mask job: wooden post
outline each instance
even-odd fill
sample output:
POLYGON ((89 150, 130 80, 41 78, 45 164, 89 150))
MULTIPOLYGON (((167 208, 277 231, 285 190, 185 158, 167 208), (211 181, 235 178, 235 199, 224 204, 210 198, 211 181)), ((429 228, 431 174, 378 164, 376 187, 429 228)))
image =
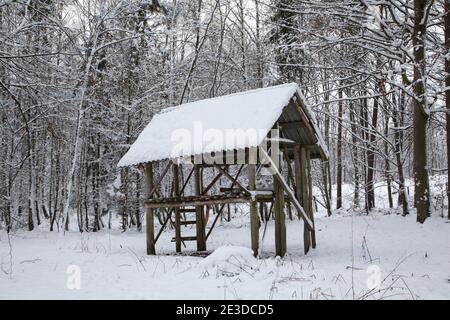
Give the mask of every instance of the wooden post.
MULTIPOLYGON (((307 211, 312 222, 314 227, 314 223, 313 202, 312 182, 311 171, 311 163, 310 150, 308 149, 306 150, 307 170, 308 192, 308 203, 307 207, 309 208, 309 211, 307 211)), ((312 248, 316 248, 316 246, 315 227, 314 230, 310 231, 312 248)))
MULTIPOLYGON (((175 210, 175 234, 176 248, 176 252, 181 252, 181 220, 180 209, 179 207, 175 207, 174 212, 175 210)), ((179 174, 179 168, 178 164, 174 162, 173 165, 173 173, 174 193, 176 197, 180 197, 179 174)))
MULTIPOLYGON (((302 205, 309 218, 310 216, 310 210, 308 197, 309 189, 308 185, 307 168, 307 163, 306 148, 301 146, 300 151, 300 156, 301 178, 302 204, 302 205)), ((311 246, 311 234, 305 223, 304 228, 304 253, 307 254, 311 246)))
POLYGON ((298 145, 294 147, 294 152, 295 172, 295 178, 296 192, 296 196, 299 202, 303 205, 302 192, 302 179, 300 155, 300 148, 298 145))
POLYGON ((282 257, 286 254, 286 233, 285 224, 284 201, 284 191, 279 181, 274 177, 273 183, 274 189, 274 204, 275 226, 275 241, 276 255, 282 257))
MULTIPOLYGON (((146 208, 146 231, 147 253, 148 255, 152 255, 156 254, 155 248, 154 225, 154 209, 150 208, 146 208)), ((147 196, 150 196, 152 190, 154 185, 153 178, 153 167, 152 163, 146 163, 145 166, 145 175, 147 186, 147 196)))
MULTIPOLYGON (((255 257, 257 257, 259 253, 259 235, 260 221, 258 215, 257 203, 253 196, 250 205, 250 213, 251 235, 251 246, 255 257)), ((248 167, 249 190, 252 191, 256 190, 256 169, 255 164, 249 164, 248 167)))
MULTIPOLYGON (((204 222, 203 215, 203 206, 199 204, 196 208, 196 222, 197 244, 197 251, 206 251, 206 239, 204 222)), ((194 177, 195 191, 195 195, 200 196, 201 194, 201 186, 200 165, 194 163, 194 177)))

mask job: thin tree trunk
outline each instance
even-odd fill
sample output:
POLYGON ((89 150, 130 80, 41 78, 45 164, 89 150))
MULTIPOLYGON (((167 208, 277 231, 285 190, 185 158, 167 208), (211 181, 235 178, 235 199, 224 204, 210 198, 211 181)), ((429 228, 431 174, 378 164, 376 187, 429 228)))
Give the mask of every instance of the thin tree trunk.
POLYGON ((424 43, 427 29, 426 16, 426 11, 427 0, 414 0, 414 31, 413 35, 414 57, 414 80, 413 85, 415 98, 413 99, 414 115, 414 168, 415 194, 414 198, 417 211, 417 221, 423 223, 429 215, 429 197, 428 186, 429 188, 427 161, 427 149, 426 145, 427 141, 427 134, 426 129, 428 121, 429 115, 426 110, 425 81, 425 47, 424 43))
MULTIPOLYGON (((365 201, 365 210, 368 215, 369 213, 369 203, 368 199, 369 197, 368 188, 368 184, 367 171, 368 173, 367 157, 368 151, 370 146, 368 140, 369 140, 368 125, 368 111, 367 98, 364 98, 362 102, 362 107, 360 113, 360 120, 362 129, 361 132, 361 138, 364 142, 364 146, 366 151, 362 153, 364 168, 363 172, 364 176, 365 201)), ((365 95, 365 89, 362 94, 365 95)))
POLYGON ((342 207, 342 144, 343 130, 342 125, 343 109, 342 92, 343 91, 339 90, 338 95, 339 99, 338 106, 338 126, 337 151, 337 176, 336 180, 337 185, 336 204, 336 208, 339 209, 342 207))
MULTIPOLYGON (((387 187, 388 198, 389 208, 393 208, 392 187, 392 175, 390 171, 389 149, 387 140, 384 142, 385 160, 385 172, 387 187)), ((386 139, 387 139, 389 132, 389 121, 390 117, 389 117, 386 112, 385 120, 385 124, 384 133, 386 139)))
MULTIPOLYGON (((403 163, 401 156, 402 146, 402 127, 401 117, 399 116, 399 112, 397 108, 403 108, 399 106, 393 110, 393 121, 395 130, 394 135, 394 149, 396 158, 396 162, 398 174, 398 182, 399 186, 398 195, 398 206, 402 205, 402 215, 405 216, 409 214, 408 207, 408 201, 406 196, 405 183, 403 163)), ((404 103, 404 91, 402 91, 399 104, 401 105, 404 103)))
POLYGON ((354 207, 359 209, 360 195, 360 177, 358 159, 359 157, 357 145, 357 129, 355 116, 355 112, 353 103, 350 103, 349 114, 350 112, 350 119, 352 135, 352 147, 351 145, 354 170, 354 207))
MULTIPOLYGON (((450 120, 450 57, 447 53, 445 64, 446 80, 445 79, 446 89, 446 106, 447 110, 446 119, 447 141, 447 170, 448 180, 447 187, 448 209, 448 218, 450 221, 450 195, 448 186, 450 181, 450 120)), ((444 5, 445 15, 445 47, 448 53, 450 49, 450 1, 446 0, 444 5)))
POLYGON ((369 147, 367 153, 367 163, 368 167, 367 180, 368 205, 369 210, 373 209, 375 206, 374 178, 375 168, 376 163, 375 160, 375 141, 376 139, 374 131, 376 130, 378 121, 378 113, 379 107, 377 98, 375 98, 374 101, 372 113, 372 119, 370 131, 369 136, 369 147))
POLYGON ((255 21, 256 33, 255 31, 256 40, 255 38, 257 61, 257 67, 256 74, 258 86, 262 88, 264 85, 264 68, 263 63, 261 46, 260 27, 260 15, 259 0, 255 0, 255 21))

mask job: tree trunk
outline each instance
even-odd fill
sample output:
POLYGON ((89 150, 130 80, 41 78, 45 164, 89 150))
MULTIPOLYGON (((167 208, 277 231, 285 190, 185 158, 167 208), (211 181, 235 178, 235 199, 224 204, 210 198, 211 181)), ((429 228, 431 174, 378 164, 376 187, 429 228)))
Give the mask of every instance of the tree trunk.
MULTIPOLYGON (((398 206, 402 206, 402 215, 405 216, 409 214, 408 207, 408 201, 406 196, 405 183, 403 163, 401 155, 402 147, 402 125, 401 118, 398 113, 400 113, 398 109, 394 108, 392 117, 394 125, 395 130, 394 135, 394 150, 396 158, 396 162, 398 174, 398 185, 399 183, 398 192, 398 206)), ((402 92, 400 99, 400 105, 403 105, 404 101, 404 92, 402 92)), ((402 109, 402 107, 398 107, 402 109)))
POLYGON ((423 223, 429 215, 429 204, 427 159, 426 136, 426 129, 429 116, 426 110, 425 87, 425 48, 424 44, 427 27, 425 13, 427 0, 414 0, 414 30, 413 37, 414 57, 414 80, 413 84, 415 99, 413 99, 414 115, 414 170, 415 192, 415 206, 417 210, 417 221, 423 223))
MULTIPOLYGON (((392 175, 390 170, 389 149, 388 142, 386 141, 384 142, 385 160, 385 172, 387 188, 388 198, 389 208, 393 208, 392 187, 392 175)), ((385 123, 384 134, 386 140, 388 138, 389 130, 389 122, 390 118, 388 114, 386 113, 385 119, 385 123)))
POLYGON ((350 103, 350 111, 349 109, 351 126, 352 136, 352 147, 351 145, 352 153, 352 157, 354 169, 354 207, 359 209, 360 195, 360 177, 358 160, 359 156, 357 144, 357 128, 355 116, 355 112, 353 103, 350 103))
MULTIPOLYGON (((445 62, 445 66, 446 78, 445 82, 446 86, 446 106, 447 110, 446 119, 447 141, 447 170, 448 178, 450 178, 450 117, 450 57, 448 54, 445 62)), ((446 0, 444 5, 445 15, 445 47, 447 51, 450 50, 450 1, 446 0)), ((450 221, 450 194, 447 190, 448 204, 448 218, 450 221)), ((450 179, 447 180, 450 181, 450 179)))
MULTIPOLYGON (((362 152, 362 155, 364 167, 363 173, 364 177, 363 177, 365 192, 365 210, 368 215, 369 213, 368 188, 367 169, 368 168, 367 161, 368 148, 370 147, 368 141, 368 112, 367 98, 363 98, 362 102, 362 106, 360 112, 360 116, 361 134, 361 138, 364 142, 365 152, 362 152)), ((362 96, 366 94, 365 89, 362 93, 362 96)))
POLYGON ((375 205, 374 181, 375 165, 375 147, 376 149, 375 142, 375 135, 374 131, 375 131, 377 127, 378 117, 378 111, 379 107, 377 98, 375 98, 374 101, 372 115, 372 119, 369 137, 369 147, 367 153, 367 163, 368 167, 367 172, 367 192, 368 210, 374 209, 375 205))
POLYGON ((338 95, 339 99, 338 106, 338 126, 337 151, 337 166, 336 181, 337 185, 336 204, 336 209, 340 209, 342 206, 342 137, 343 133, 342 124, 343 109, 342 92, 343 91, 339 90, 338 95))

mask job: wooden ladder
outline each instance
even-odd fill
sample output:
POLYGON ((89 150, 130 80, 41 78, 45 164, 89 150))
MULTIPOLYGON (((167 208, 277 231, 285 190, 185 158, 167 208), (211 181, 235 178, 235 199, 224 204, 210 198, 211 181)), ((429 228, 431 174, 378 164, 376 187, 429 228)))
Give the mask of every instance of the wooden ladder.
MULTIPOLYGON (((185 248, 186 246, 184 242, 187 241, 195 241, 197 240, 197 236, 181 236, 181 227, 183 226, 185 227, 189 225, 194 225, 196 224, 196 220, 181 220, 179 226, 176 225, 178 224, 175 224, 175 230, 176 234, 180 234, 180 239, 185 248), (177 226, 179 229, 180 230, 177 230, 177 226)), ((196 211, 195 207, 193 208, 180 208, 180 214, 185 213, 181 216, 186 218, 186 213, 195 213, 196 211)), ((171 242, 176 242, 176 237, 172 237, 171 242)))

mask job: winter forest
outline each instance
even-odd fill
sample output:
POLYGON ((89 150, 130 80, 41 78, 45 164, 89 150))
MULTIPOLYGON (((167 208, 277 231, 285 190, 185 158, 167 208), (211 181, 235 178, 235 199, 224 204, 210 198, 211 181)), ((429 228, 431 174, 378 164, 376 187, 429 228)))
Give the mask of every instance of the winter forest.
MULTIPOLYGON (((447 181, 450 156, 450 89, 450 2, 441 0, 38 0, 0 0, 0 289, 0 299, 31 297, 34 293, 15 289, 30 286, 42 298, 62 297, 67 298, 181 298, 166 287, 193 286, 200 280, 207 289, 190 291, 189 298, 248 299, 450 299, 450 210, 447 181), (167 257, 145 255, 145 176, 137 167, 120 168, 116 165, 154 115, 166 108, 203 99, 290 82, 297 83, 312 110, 329 151, 328 161, 312 163, 313 206, 318 232, 318 247, 305 257, 301 248, 302 221, 287 215, 288 255, 282 259, 273 257, 272 243, 267 239, 266 254, 256 259, 242 247, 249 247, 248 207, 229 206, 207 244, 213 253, 206 258, 173 255, 172 228, 169 224, 158 242, 167 257), (81 289, 73 290, 66 284, 67 266, 81 266, 81 289), (375 286, 368 286, 366 268, 376 265, 382 278, 375 286), (61 274, 48 280, 31 278, 24 275, 51 273, 54 267, 61 274), (143 281, 148 285, 136 288, 131 284, 143 281), (108 281, 113 289, 104 293, 108 281), (246 269, 249 264, 259 268, 246 269), (161 289, 149 292, 149 287, 161 289)), ((163 196, 174 192, 170 180, 164 178, 157 192, 163 196)), ((155 225, 162 226, 168 213, 161 210, 155 214, 155 225)), ((165 165, 154 166, 155 176, 164 175, 165 165)), ((268 238, 273 232, 270 220, 266 225, 268 238)))

